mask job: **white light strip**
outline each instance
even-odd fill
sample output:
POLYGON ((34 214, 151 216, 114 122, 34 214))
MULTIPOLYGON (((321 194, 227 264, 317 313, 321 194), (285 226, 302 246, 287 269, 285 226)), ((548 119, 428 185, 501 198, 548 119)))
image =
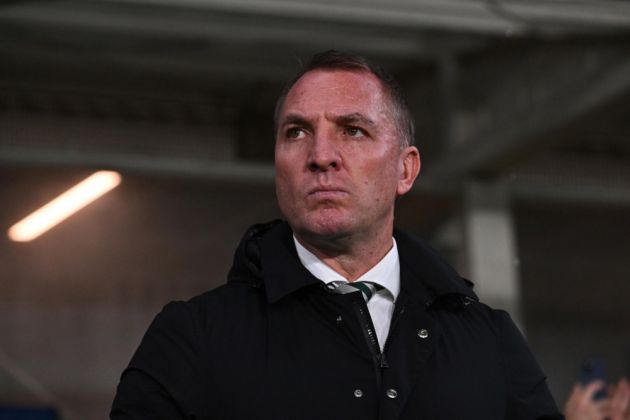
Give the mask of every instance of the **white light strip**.
POLYGON ((11 227, 8 231, 8 235, 11 240, 21 242, 31 241, 103 195, 119 185, 121 181, 121 177, 119 173, 111 171, 98 171, 54 199, 11 227))

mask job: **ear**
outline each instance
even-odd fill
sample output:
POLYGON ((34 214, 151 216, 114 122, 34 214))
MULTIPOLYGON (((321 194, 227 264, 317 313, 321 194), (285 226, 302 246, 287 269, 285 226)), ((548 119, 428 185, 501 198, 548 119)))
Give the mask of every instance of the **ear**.
POLYGON ((414 182, 420 171, 421 165, 420 151, 414 146, 410 146, 401 151, 401 171, 397 189, 398 196, 401 196, 407 193, 412 187, 414 182))

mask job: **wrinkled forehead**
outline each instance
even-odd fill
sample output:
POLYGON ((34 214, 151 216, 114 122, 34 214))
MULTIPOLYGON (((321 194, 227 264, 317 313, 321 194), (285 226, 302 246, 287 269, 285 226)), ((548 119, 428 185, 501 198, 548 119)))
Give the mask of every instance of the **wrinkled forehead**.
POLYGON ((375 76, 367 71, 339 70, 318 70, 308 71, 294 83, 287 93, 279 113, 281 118, 288 113, 299 112, 303 113, 325 109, 331 112, 339 112, 346 113, 361 110, 375 112, 380 112, 389 107, 391 101, 384 90, 380 80, 375 76))

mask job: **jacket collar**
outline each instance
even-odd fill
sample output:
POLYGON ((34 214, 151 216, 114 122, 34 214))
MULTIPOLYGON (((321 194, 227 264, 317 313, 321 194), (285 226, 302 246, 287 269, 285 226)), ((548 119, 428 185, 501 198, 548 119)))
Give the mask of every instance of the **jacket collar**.
POLYGON ((312 275, 300 262, 293 241, 292 231, 286 222, 279 223, 265 235, 261 242, 262 272, 266 290, 268 302, 273 303, 290 294, 304 287, 312 285, 324 285, 321 281, 312 275))
MULTIPOLYGON (((300 263, 292 238, 292 230, 285 221, 276 220, 272 222, 252 226, 246 233, 235 253, 233 266, 228 276, 228 281, 244 281, 256 286, 264 285, 268 302, 273 303, 304 287, 323 284, 300 263)), ((419 300, 429 306, 444 300, 448 297, 456 297, 460 299, 478 300, 472 289, 472 283, 464 279, 434 250, 422 241, 396 229, 393 234, 397 242, 401 267, 401 292, 415 300, 419 300)))
POLYGON ((254 287, 264 286, 268 302, 273 303, 303 287, 314 285, 322 285, 323 283, 312 275, 300 262, 293 242, 291 229, 285 221, 275 220, 271 222, 253 225, 248 229, 236 250, 233 265, 228 275, 228 282, 234 282, 247 283, 254 287))
POLYGON ((479 301, 473 290, 473 283, 461 277, 449 263, 436 251, 423 241, 395 228, 394 233, 398 246, 401 265, 401 286, 402 292, 421 301, 428 307, 455 298, 458 302, 473 301, 479 301))

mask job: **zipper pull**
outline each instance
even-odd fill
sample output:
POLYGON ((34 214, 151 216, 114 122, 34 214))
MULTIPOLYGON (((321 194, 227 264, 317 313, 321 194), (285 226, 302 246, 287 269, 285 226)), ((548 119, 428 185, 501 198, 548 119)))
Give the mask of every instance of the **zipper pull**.
POLYGON ((379 367, 382 368, 389 368, 389 365, 387 361, 384 353, 380 353, 379 358, 379 367))

